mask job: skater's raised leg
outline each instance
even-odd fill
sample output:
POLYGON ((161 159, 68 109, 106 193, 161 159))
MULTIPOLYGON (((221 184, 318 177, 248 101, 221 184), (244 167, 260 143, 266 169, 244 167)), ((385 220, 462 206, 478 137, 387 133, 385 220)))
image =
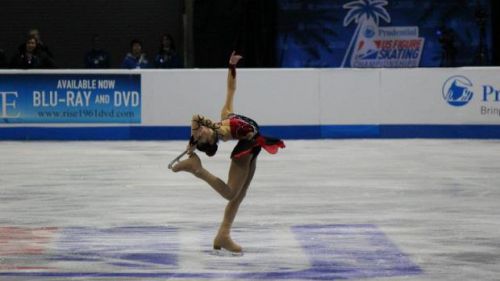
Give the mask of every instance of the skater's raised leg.
POLYGON ((228 200, 233 200, 238 194, 245 182, 247 178, 251 156, 243 157, 240 159, 232 161, 227 184, 219 178, 210 173, 209 171, 203 168, 200 159, 194 152, 189 158, 176 164, 172 169, 174 172, 183 171, 189 172, 208 183, 209 185, 223 197, 228 200))

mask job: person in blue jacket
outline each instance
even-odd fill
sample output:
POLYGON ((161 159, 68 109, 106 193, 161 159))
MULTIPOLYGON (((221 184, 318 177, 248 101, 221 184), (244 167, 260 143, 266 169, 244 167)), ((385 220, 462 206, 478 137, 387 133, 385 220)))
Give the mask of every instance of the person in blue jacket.
POLYGON ((154 62, 156 68, 183 68, 182 63, 180 58, 176 51, 175 44, 173 37, 169 34, 164 34, 161 39, 159 50, 154 62))
POLYGON ((150 68, 150 64, 146 56, 146 55, 142 50, 142 42, 136 39, 133 39, 130 44, 131 52, 126 55, 122 63, 122 67, 127 69, 150 68))
POLYGON ((102 69, 110 67, 110 56, 108 52, 101 47, 99 34, 93 34, 91 42, 92 46, 91 50, 86 53, 84 58, 85 68, 94 69, 102 69))

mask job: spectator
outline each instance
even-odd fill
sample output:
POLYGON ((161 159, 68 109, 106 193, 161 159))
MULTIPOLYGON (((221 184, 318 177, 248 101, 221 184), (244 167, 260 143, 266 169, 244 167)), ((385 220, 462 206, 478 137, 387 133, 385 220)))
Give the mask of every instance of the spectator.
MULTIPOLYGON (((38 43, 38 49, 42 51, 53 60, 54 58, 53 54, 49 49, 44 43, 41 39, 41 36, 39 30, 35 28, 28 30, 28 37, 35 37, 38 43)), ((19 52, 21 52, 25 49, 25 45, 24 43, 19 46, 19 52)))
POLYGON ((175 42, 170 34, 163 34, 160 45, 159 50, 154 62, 156 68, 182 68, 182 64, 180 58, 176 53, 175 42))
POLYGON ((40 68, 54 68, 55 64, 52 58, 39 48, 38 42, 35 36, 29 36, 24 45, 24 49, 20 50, 18 54, 13 57, 11 61, 11 68, 25 69, 40 68))
POLYGON ((0 49, 0 69, 5 68, 7 68, 8 65, 7 60, 6 54, 4 50, 2 49, 0 49))
POLYGON ((91 41, 92 46, 90 51, 85 54, 84 61, 86 68, 97 69, 110 68, 110 57, 109 53, 101 48, 99 35, 93 35, 91 41))
POLYGON ((131 52, 126 55, 122 63, 122 67, 125 68, 129 69, 144 68, 149 68, 150 66, 149 62, 146 57, 145 53, 143 53, 142 48, 142 44, 139 40, 135 39, 133 39, 130 44, 131 52))

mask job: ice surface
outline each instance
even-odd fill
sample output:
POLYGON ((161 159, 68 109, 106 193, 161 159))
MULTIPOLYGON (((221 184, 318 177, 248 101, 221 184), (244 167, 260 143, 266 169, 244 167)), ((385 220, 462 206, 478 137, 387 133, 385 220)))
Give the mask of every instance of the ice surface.
MULTIPOLYGON (((500 142, 479 140, 325 140, 321 141, 286 141, 287 148, 274 155, 262 152, 258 160, 256 175, 234 224, 232 238, 244 247, 245 253, 243 257, 221 257, 210 254, 212 240, 222 217, 225 201, 203 182, 186 173, 175 174, 167 169, 167 164, 185 148, 184 142, 0 142, 0 280, 163 280, 170 278, 181 280, 336 280, 500 280, 500 142)), ((230 152, 234 143, 224 143, 214 158, 201 157, 206 168, 222 178, 226 179, 230 152)))

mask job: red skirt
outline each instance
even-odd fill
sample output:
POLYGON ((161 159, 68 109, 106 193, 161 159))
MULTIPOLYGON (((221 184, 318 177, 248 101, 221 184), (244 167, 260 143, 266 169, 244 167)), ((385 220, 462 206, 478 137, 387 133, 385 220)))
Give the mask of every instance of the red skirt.
POLYGON ((250 140, 239 140, 237 144, 233 150, 231 154, 231 158, 239 158, 243 156, 251 154, 255 157, 259 154, 262 148, 271 154, 276 154, 280 148, 285 148, 284 142, 280 139, 263 136, 259 134, 250 140))

